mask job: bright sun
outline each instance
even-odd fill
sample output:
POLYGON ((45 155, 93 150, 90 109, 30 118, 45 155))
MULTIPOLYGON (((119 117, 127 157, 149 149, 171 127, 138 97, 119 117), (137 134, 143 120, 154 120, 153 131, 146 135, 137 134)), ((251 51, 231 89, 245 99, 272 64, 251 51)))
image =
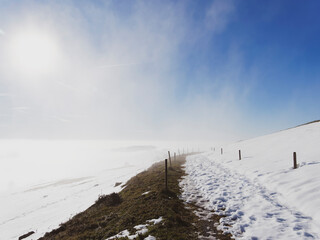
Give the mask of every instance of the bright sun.
POLYGON ((58 60, 58 47, 56 42, 54 38, 48 33, 30 29, 28 30, 19 32, 12 36, 9 49, 10 53, 11 62, 15 70, 24 75, 31 76, 36 76, 48 74, 55 70, 58 60))

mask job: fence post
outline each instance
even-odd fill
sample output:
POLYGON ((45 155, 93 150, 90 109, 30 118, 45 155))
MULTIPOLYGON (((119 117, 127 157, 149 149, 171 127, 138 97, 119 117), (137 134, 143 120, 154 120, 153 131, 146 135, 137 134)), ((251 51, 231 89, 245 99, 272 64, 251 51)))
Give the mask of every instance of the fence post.
POLYGON ((293 167, 294 169, 298 168, 297 163, 297 161, 296 152, 293 152, 293 167))
POLYGON ((168 151, 168 155, 170 164, 170 168, 172 165, 171 160, 170 151, 168 151))
POLYGON ((167 159, 165 159, 165 188, 167 192, 168 190, 168 181, 167 166, 167 159))
POLYGON ((174 161, 176 161, 176 153, 174 151, 174 161))
POLYGON ((221 155, 223 155, 223 148, 221 148, 221 155))
POLYGON ((241 160, 241 150, 239 150, 239 160, 241 160))

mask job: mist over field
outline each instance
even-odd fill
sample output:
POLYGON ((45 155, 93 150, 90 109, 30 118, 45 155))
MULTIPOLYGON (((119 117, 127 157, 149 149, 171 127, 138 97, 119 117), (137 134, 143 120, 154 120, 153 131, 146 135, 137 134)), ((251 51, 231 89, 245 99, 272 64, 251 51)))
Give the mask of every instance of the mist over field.
POLYGON ((183 142, 127 141, 86 140, 27 140, 1 140, 0 161, 3 163, 0 178, 0 193, 7 192, 14 192, 40 184, 57 182, 61 180, 95 176, 103 171, 115 169, 149 166, 155 162, 168 158, 167 151, 179 153, 209 149, 211 147, 206 143, 183 142))

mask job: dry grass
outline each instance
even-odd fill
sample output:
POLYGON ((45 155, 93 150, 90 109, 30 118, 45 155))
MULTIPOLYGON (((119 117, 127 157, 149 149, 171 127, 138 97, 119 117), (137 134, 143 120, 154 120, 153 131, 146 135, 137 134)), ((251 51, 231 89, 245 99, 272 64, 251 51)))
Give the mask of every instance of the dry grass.
MULTIPOLYGON (((149 226, 147 233, 138 237, 140 240, 149 235, 155 236, 158 239, 186 239, 190 240, 197 239, 197 233, 202 226, 195 224, 199 220, 194 214, 191 209, 186 209, 184 203, 178 197, 180 194, 179 179, 185 174, 181 167, 185 160, 185 156, 179 156, 168 171, 169 178, 168 183, 169 191, 164 190, 164 162, 155 164, 149 169, 132 178, 125 184, 125 188, 118 194, 114 193, 113 194, 100 196, 93 205, 83 212, 78 214, 67 222, 60 225, 60 227, 45 235, 41 240, 62 240, 66 239, 71 240, 102 240, 114 235, 126 229, 134 234, 134 226, 141 224, 145 224, 147 220, 158 218, 161 216, 165 219, 159 224, 149 226), (150 192, 147 194, 142 194, 146 192, 150 192)), ((222 234, 223 239, 230 239, 230 237, 222 234)))

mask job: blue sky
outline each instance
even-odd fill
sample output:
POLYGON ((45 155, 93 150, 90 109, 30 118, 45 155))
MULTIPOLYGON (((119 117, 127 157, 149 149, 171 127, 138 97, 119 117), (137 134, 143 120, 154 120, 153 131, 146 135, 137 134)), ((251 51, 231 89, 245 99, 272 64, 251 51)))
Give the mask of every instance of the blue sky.
MULTIPOLYGON (((209 77, 204 81, 204 85, 211 81, 215 81, 215 74, 226 71, 230 62, 230 52, 234 51, 239 62, 239 79, 235 82, 241 94, 243 85, 252 84, 252 88, 246 101, 246 109, 250 115, 255 116, 272 114, 290 107, 296 108, 297 122, 318 118, 320 109, 315 104, 319 99, 319 64, 320 57, 319 50, 320 30, 319 19, 317 10, 320 4, 315 1, 306 2, 296 1, 267 1, 263 3, 259 1, 237 1, 230 17, 228 26, 220 34, 209 35, 208 45, 201 46, 200 52, 204 52, 203 56, 197 51, 190 52, 190 56, 191 77, 190 81, 193 83, 195 68, 205 68, 209 77)), ((295 120, 286 119, 289 124, 294 124, 295 120)))
POLYGON ((1 111, 0 128, 2 138, 96 138, 119 139, 155 139, 231 141, 261 135, 311 121, 319 118, 320 62, 319 46, 320 30, 318 11, 320 5, 319 1, 214 1, 89 1, 2 1, 0 8, 0 102, 1 111), (53 39, 48 46, 55 48, 55 55, 45 55, 48 47, 40 53, 31 54, 48 60, 48 64, 34 57, 22 56, 30 63, 17 65, 13 56, 20 57, 14 44, 28 35, 53 39), (41 64, 45 66, 39 70, 31 64, 41 64), (51 62, 54 56, 57 62, 51 62), (29 34, 25 29, 32 29, 29 34))

